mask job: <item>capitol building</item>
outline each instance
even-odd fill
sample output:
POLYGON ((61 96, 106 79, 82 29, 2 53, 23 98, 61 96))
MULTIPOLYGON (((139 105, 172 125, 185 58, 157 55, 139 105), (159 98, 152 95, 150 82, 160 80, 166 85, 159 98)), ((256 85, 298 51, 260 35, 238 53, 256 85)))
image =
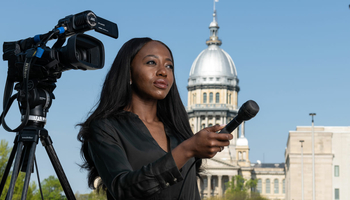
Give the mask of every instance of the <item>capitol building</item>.
MULTIPOLYGON (((350 193, 350 127, 318 126, 314 127, 297 126, 295 131, 289 131, 285 150, 280 152, 284 155, 285 159, 283 163, 263 163, 259 161, 252 163, 249 158, 250 149, 248 140, 254 133, 245 134, 244 122, 232 133, 234 137, 229 146, 210 159, 203 159, 203 166, 205 170, 202 174, 203 181, 198 178, 198 185, 200 193, 202 199, 213 197, 221 197, 225 195, 226 183, 239 174, 246 180, 253 179, 257 180, 257 187, 253 189, 265 198, 276 200, 332 200, 349 199, 350 193)), ((218 124, 228 124, 237 114, 239 109, 238 102, 238 94, 240 90, 237 69, 230 55, 221 48, 222 42, 219 38, 218 33, 219 27, 216 16, 216 11, 214 6, 213 20, 209 26, 210 33, 209 38, 206 42, 207 48, 200 52, 191 67, 188 80, 188 100, 187 111, 192 131, 196 133, 206 127, 218 124)))
MULTIPOLYGON (((195 133, 206 127, 218 124, 226 124, 232 120, 237 114, 239 109, 238 105, 239 81, 236 67, 230 55, 221 48, 222 42, 218 36, 219 27, 214 8, 213 19, 209 26, 210 34, 209 38, 206 42, 207 48, 202 51, 193 62, 189 75, 188 82, 188 102, 187 111, 192 131, 195 133)), ((217 196, 224 196, 226 188, 226 183, 236 175, 240 175, 247 180, 252 179, 258 179, 258 184, 256 190, 262 195, 267 198, 280 200, 285 199, 285 176, 284 163, 251 163, 249 159, 249 149, 248 137, 245 136, 244 123, 242 123, 239 129, 233 131, 234 138, 224 150, 211 159, 203 159, 203 166, 205 170, 202 176, 204 181, 198 180, 199 190, 202 198, 217 196)))

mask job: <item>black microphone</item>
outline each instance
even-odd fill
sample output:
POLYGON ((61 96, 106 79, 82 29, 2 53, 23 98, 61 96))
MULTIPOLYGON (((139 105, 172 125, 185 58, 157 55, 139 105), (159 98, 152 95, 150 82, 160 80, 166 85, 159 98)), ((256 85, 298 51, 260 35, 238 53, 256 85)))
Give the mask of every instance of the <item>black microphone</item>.
POLYGON ((219 133, 230 133, 234 130, 244 121, 250 120, 252 118, 259 112, 259 108, 258 104, 254 101, 253 100, 249 100, 243 104, 239 110, 237 116, 226 125, 219 133))

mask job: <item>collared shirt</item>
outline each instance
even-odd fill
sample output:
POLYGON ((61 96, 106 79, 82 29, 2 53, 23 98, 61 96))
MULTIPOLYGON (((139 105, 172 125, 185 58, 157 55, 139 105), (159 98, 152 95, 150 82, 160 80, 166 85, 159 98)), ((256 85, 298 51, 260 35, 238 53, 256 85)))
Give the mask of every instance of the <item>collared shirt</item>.
MULTIPOLYGON (((137 115, 126 111, 116 117, 107 119, 100 119, 93 122, 90 129, 92 132, 88 139, 89 153, 103 182, 107 187, 109 200, 115 199, 119 200, 136 199, 173 200, 178 198, 182 184, 184 184, 180 199, 191 200, 200 200, 197 184, 196 173, 195 167, 192 167, 184 183, 183 180, 191 165, 196 160, 192 157, 179 171, 171 153, 163 150, 154 139, 147 128, 137 115)), ((169 141, 171 151, 182 142, 174 134, 169 128, 165 127, 165 132, 169 141)))

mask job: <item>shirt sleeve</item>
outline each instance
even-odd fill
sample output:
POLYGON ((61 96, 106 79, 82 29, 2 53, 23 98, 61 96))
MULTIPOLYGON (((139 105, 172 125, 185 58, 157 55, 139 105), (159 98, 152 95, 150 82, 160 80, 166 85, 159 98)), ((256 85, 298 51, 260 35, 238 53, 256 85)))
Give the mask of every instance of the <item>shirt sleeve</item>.
POLYGON ((107 187, 108 191, 113 195, 115 199, 144 199, 150 197, 164 189, 178 182, 183 180, 183 178, 177 167, 173 158, 171 152, 168 153, 154 162, 148 164, 137 170, 133 170, 129 163, 123 147, 118 137, 116 130, 109 122, 104 121, 100 121, 97 123, 93 123, 91 127, 91 136, 88 141, 89 153, 103 182, 107 187))

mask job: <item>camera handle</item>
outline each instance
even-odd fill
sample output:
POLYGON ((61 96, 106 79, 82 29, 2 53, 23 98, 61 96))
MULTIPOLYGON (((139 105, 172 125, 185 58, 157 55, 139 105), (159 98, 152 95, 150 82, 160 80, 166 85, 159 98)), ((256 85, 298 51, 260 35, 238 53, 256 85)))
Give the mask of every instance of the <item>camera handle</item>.
MULTIPOLYGON (((55 151, 52 145, 52 140, 44 126, 46 121, 46 113, 53 99, 47 97, 53 97, 52 93, 49 94, 46 90, 34 88, 29 96, 32 97, 29 104, 31 105, 30 114, 28 122, 24 128, 18 132, 14 141, 14 145, 4 172, 0 185, 0 197, 4 188, 6 180, 10 171, 11 166, 15 157, 11 180, 7 195, 6 200, 12 199, 13 194, 16 181, 20 170, 26 173, 21 199, 25 200, 27 193, 31 174, 33 170, 35 159, 35 151, 39 138, 40 138, 42 144, 45 148, 56 173, 63 189, 68 200, 74 200, 76 199, 55 151), (44 101, 41 99, 47 99, 44 101), (35 104, 39 102, 39 105, 35 104)), ((27 103, 20 102, 24 105, 28 105, 27 103)), ((26 110, 26 108, 21 108, 21 110, 26 110)))

